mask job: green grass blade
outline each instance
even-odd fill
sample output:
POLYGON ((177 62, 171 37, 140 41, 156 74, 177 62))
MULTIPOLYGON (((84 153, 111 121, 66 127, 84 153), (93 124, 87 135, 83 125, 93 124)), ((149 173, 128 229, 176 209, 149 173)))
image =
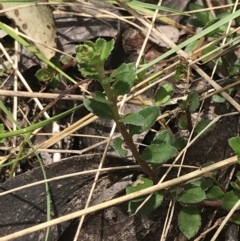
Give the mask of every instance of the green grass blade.
POLYGON ((163 54, 149 63, 144 65, 143 67, 137 70, 137 74, 147 69, 157 63, 173 54, 179 50, 185 47, 194 41, 195 41, 209 33, 214 30, 218 28, 236 18, 240 16, 240 10, 239 10, 229 15, 224 18, 220 20, 214 24, 203 30, 192 37, 181 43, 175 47, 171 49, 164 54, 163 54))
MULTIPOLYGON (((60 114, 55 116, 51 118, 40 122, 35 124, 33 124, 25 128, 19 129, 19 130, 2 133, 0 133, 0 139, 9 137, 18 135, 25 134, 31 132, 48 124, 50 124, 68 115, 77 110, 78 110, 83 107, 83 104, 81 104, 60 114)), ((3 104, 0 100, 0 107, 1 109, 3 104)))

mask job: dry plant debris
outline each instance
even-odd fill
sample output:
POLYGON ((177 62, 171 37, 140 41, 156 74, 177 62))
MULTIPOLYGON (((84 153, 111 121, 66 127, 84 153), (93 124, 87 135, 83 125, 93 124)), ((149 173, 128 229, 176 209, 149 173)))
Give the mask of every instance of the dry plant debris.
POLYGON ((1 36, 0 117, 0 158, 2 183, 0 197, 1 209, 0 240, 101 240, 115 240, 231 240, 239 240, 239 214, 236 210, 239 198, 239 169, 237 160, 239 155, 239 101, 239 74, 238 47, 239 35, 237 1, 230 6, 224 1, 190 3, 190 1, 102 1, 79 1, 73 2, 53 3, 51 9, 44 0, 42 5, 19 7, 20 3, 0 3, 0 10, 6 17, 0 17, 0 27, 16 25, 35 49, 36 56, 20 36, 17 40, 23 45, 19 50, 9 35, 15 36, 13 30, 1 36), (49 178, 58 178, 48 184, 32 184, 49 178), (174 9, 155 10, 162 5, 174 9), (33 18, 37 18, 39 29, 34 26, 33 18), (14 7, 11 11, 5 12, 8 7, 14 7), (69 174, 69 179, 60 177, 69 174))

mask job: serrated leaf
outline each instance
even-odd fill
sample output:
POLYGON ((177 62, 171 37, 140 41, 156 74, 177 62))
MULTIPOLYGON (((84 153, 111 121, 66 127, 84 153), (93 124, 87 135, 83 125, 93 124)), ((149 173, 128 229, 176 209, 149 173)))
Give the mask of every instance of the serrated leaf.
POLYGON ((188 188, 186 185, 184 188, 185 189, 182 193, 178 195, 177 200, 184 203, 198 203, 206 199, 206 195, 204 190, 200 187, 193 186, 188 188))
POLYGON ((109 119, 113 119, 113 115, 111 110, 109 106, 107 104, 99 102, 93 99, 85 99, 83 102, 85 107, 91 112, 98 116, 102 118, 109 119))
POLYGON ((79 66, 78 64, 78 68, 81 73, 84 77, 89 78, 98 79, 98 73, 95 67, 93 66, 82 63, 79 66))
POLYGON ((188 96, 186 102, 190 104, 189 109, 190 112, 192 112, 196 111, 199 106, 200 102, 199 97, 197 92, 191 92, 188 96))
MULTIPOLYGON (((77 45, 75 48, 76 54, 76 60, 81 64, 89 65, 90 62, 94 56, 95 53, 94 48, 94 43, 91 41, 85 41, 84 44, 77 45)), ((93 64, 95 64, 94 62, 93 64)))
POLYGON ((238 156, 240 156, 240 137, 233 137, 229 139, 228 142, 230 146, 236 154, 238 156))
POLYGON ((47 82, 51 80, 53 73, 48 70, 49 69, 44 68, 43 69, 39 69, 36 73, 35 75, 38 80, 42 82, 47 82))
MULTIPOLYGON (((232 208, 240 198, 240 192, 234 190, 234 191, 227 192, 223 198, 222 200, 223 204, 222 207, 226 210, 228 211, 232 209, 232 208)), ((239 206, 238 209, 240 208, 239 206)))
POLYGON ((94 100, 98 101, 96 102, 101 102, 109 105, 113 103, 112 102, 106 99, 106 98, 105 94, 99 91, 96 91, 92 96, 94 100))
POLYGON ((91 41, 85 41, 84 44, 77 45, 75 49, 76 51, 76 59, 81 65, 84 64, 85 66, 84 68, 80 65, 80 69, 83 69, 84 72, 85 70, 85 75, 91 68, 91 67, 99 65, 103 65, 104 61, 108 58, 113 48, 114 44, 114 40, 108 41, 108 43, 105 39, 99 38, 98 38, 95 43, 91 41))
POLYGON ((171 144, 172 142, 172 136, 169 130, 163 130, 165 131, 161 131, 154 139, 151 143, 152 144, 160 144, 162 143, 167 144, 171 144))
POLYGON ((155 96, 155 100, 156 104, 160 106, 161 105, 167 102, 171 97, 173 93, 173 85, 168 83, 163 85, 157 90, 157 92, 155 96))
MULTIPOLYGON (((101 54, 100 59, 103 61, 105 61, 110 55, 113 49, 114 45, 114 39, 111 40, 107 42, 105 41, 102 47, 100 44, 101 51, 101 54)), ((98 40, 97 41, 98 43, 98 40)))
POLYGON ((111 74, 111 78, 116 78, 112 86, 112 89, 116 96, 121 95, 128 94, 133 85, 135 80, 136 70, 136 68, 134 64, 132 63, 128 63, 130 64, 123 63, 120 67, 111 74))
MULTIPOLYGON (((194 130, 195 135, 196 134, 199 134, 202 130, 206 128, 206 127, 211 121, 212 120, 204 119, 200 121, 199 121, 196 126, 194 130)), ((210 130, 213 126, 209 127, 208 129, 206 129, 204 133, 205 133, 210 130)))
POLYGON ((214 200, 222 200, 222 198, 223 198, 225 194, 222 189, 218 186, 215 185, 211 187, 207 192, 207 199, 214 200))
MULTIPOLYGON (((138 214, 142 214, 146 215, 157 209, 162 203, 164 197, 164 193, 159 191, 157 192, 155 192, 151 197, 143 206, 137 213, 138 214)), ((128 212, 135 213, 138 208, 142 203, 142 201, 136 202, 130 201, 128 205, 128 212)))
POLYGON ((142 126, 129 125, 129 131, 131 135, 135 134, 139 134, 150 128, 155 122, 159 114, 159 107, 157 106, 148 106, 139 111, 138 114, 140 114, 144 119, 144 123, 143 121, 142 126))
POLYGON ((185 236, 189 239, 190 239, 196 235, 201 225, 201 216, 199 210, 195 207, 185 207, 179 212, 178 219, 178 224, 179 228, 185 236))
POLYGON ((142 154, 142 158, 146 161, 151 164, 159 164, 159 165, 164 163, 168 160, 173 157, 177 154, 177 150, 172 146, 167 144, 151 144, 144 149, 142 154))
POLYGON ((125 116, 118 121, 123 122, 127 124, 131 124, 137 126, 141 126, 144 121, 144 120, 143 116, 138 113, 131 113, 133 114, 129 114, 125 116))
POLYGON ((120 157, 126 157, 127 153, 127 150, 123 149, 122 146, 122 145, 124 141, 119 137, 115 138, 112 142, 112 146, 116 152, 117 152, 120 157))

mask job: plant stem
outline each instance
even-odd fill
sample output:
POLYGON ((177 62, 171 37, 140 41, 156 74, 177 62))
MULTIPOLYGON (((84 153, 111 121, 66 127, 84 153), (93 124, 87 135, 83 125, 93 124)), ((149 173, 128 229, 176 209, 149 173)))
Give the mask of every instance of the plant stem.
POLYGON ((134 143, 132 137, 128 132, 124 124, 125 123, 119 122, 121 118, 118 111, 117 102, 117 97, 116 97, 111 89, 111 86, 109 82, 107 83, 103 83, 103 80, 106 78, 104 69, 100 66, 96 66, 98 73, 99 80, 103 87, 107 97, 110 102, 111 100, 112 104, 108 106, 112 109, 113 117, 119 131, 122 135, 125 142, 128 146, 132 153, 132 154, 136 161, 141 167, 144 172, 150 177, 151 177, 154 183, 157 184, 159 180, 158 176, 156 174, 150 167, 140 156, 139 152, 138 152, 134 143))
POLYGON ((125 142, 128 146, 132 153, 132 154, 136 161, 141 167, 146 174, 151 177, 155 185, 156 184, 157 184, 159 180, 158 176, 156 174, 149 166, 140 156, 133 141, 132 137, 128 132, 126 129, 125 125, 121 122, 119 122, 115 120, 118 128, 123 137, 125 142))

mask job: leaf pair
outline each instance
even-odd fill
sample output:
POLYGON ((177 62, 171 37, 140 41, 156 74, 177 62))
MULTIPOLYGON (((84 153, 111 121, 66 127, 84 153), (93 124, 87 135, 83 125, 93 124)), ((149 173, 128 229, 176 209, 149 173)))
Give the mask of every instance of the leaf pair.
MULTIPOLYGON (((129 131, 130 135, 139 134, 151 128, 151 127, 155 122, 159 114, 159 107, 155 106, 149 106, 145 107, 137 113, 132 113, 125 116, 119 120, 119 121, 129 125, 129 131)), ((112 145, 115 150, 119 155, 119 156, 123 157, 127 155, 127 151, 123 148, 123 140, 120 138, 115 138, 112 143, 112 145)))

